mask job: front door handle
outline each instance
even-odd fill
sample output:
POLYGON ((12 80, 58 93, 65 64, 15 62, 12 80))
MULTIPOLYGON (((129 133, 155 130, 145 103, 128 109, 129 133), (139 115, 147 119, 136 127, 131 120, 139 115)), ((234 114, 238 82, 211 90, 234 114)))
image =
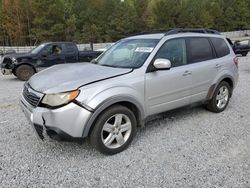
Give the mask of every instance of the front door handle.
POLYGON ((218 64, 216 64, 215 68, 217 68, 217 69, 222 67, 222 65, 218 64))
POLYGON ((191 75, 193 73, 190 71, 185 71, 183 74, 183 76, 191 75))

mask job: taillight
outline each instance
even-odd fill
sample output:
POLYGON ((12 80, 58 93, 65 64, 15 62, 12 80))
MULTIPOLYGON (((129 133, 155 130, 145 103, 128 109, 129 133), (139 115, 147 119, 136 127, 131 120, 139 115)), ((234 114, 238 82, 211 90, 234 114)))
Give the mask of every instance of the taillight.
POLYGON ((238 57, 235 57, 234 60, 234 64, 238 67, 239 60, 238 57))

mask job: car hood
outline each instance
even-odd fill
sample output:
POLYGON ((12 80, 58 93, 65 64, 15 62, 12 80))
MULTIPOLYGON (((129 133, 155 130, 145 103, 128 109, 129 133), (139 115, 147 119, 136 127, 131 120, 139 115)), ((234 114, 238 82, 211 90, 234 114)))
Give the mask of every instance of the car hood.
POLYGON ((48 94, 49 93, 56 93, 69 91, 74 90, 84 85, 91 83, 118 76, 128 73, 132 71, 132 69, 115 68, 103 66, 98 65, 90 63, 77 63, 73 64, 69 64, 57 65, 49 68, 36 74, 29 79, 28 84, 35 90, 39 92, 48 94))
POLYGON ((34 55, 30 53, 14 53, 12 54, 7 54, 3 57, 10 58, 12 58, 13 57, 17 59, 22 58, 24 58, 29 57, 34 55))

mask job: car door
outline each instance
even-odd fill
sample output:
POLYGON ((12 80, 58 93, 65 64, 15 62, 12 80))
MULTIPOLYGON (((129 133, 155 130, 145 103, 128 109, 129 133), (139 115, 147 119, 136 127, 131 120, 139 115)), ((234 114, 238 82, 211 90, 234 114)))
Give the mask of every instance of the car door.
POLYGON ((41 53, 39 57, 39 69, 43 69, 51 66, 65 63, 65 55, 61 44, 50 44, 44 48, 41 53))
POLYGON ((219 61, 215 58, 216 55, 211 45, 211 43, 209 39, 205 37, 190 37, 186 39, 187 43, 187 49, 188 64, 190 64, 190 68, 192 69, 192 86, 191 93, 192 97, 191 99, 191 103, 203 100, 206 98, 209 88, 212 84, 213 80, 216 76, 217 72, 220 67, 221 66, 219 61))
POLYGON ((192 79, 192 72, 189 65, 187 63, 186 47, 186 43, 184 38, 179 38, 177 39, 172 39, 165 42, 159 50, 153 60, 160 58, 167 59, 171 61, 171 68, 168 70, 160 70, 151 72, 147 72, 145 78, 145 95, 147 106, 148 115, 162 112, 179 107, 186 105, 190 103, 190 95, 192 79))
POLYGON ((63 45, 63 49, 65 49, 65 63, 74 63, 79 62, 78 51, 78 49, 76 45, 72 43, 65 43, 67 44, 63 45))

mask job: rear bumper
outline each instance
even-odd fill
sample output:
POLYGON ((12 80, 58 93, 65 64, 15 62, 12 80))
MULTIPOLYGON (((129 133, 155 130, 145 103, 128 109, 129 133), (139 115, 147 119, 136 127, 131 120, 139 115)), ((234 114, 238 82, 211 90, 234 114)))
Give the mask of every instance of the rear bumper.
POLYGON ((20 104, 21 108, 27 119, 36 132, 38 137, 42 139, 49 136, 49 137, 54 139, 73 140, 83 139, 83 131, 92 113, 85 109, 77 105, 78 104, 71 103, 63 107, 53 110, 45 108, 39 107, 33 108, 27 103, 23 97, 21 97, 20 104))

